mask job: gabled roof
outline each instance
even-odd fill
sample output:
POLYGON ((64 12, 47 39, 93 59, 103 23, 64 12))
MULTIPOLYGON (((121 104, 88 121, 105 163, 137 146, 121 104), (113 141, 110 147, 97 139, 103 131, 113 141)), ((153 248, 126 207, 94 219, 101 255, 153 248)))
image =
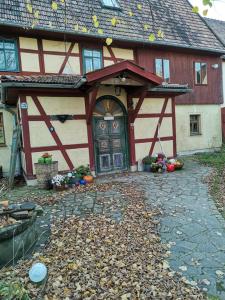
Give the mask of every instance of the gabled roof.
POLYGON ((163 80, 158 76, 152 73, 147 71, 143 68, 134 63, 127 60, 123 60, 125 61, 119 62, 117 63, 95 71, 87 73, 85 76, 87 80, 87 83, 90 84, 94 82, 102 81, 108 78, 112 78, 112 77, 116 76, 122 72, 125 72, 133 74, 137 77, 141 79, 142 81, 156 85, 157 85, 161 84, 163 80))
POLYGON ((225 21, 218 20, 207 18, 205 18, 205 19, 207 23, 211 28, 213 31, 218 37, 224 45, 224 49, 225 47, 225 21))
POLYGON ((1 0, 0 11, 0 25, 16 26, 25 28, 31 28, 35 23, 34 13, 29 13, 26 4, 31 2, 33 12, 39 11, 38 24, 34 25, 34 29, 56 32, 65 32, 76 35, 80 35, 103 38, 110 37, 116 40, 137 42, 153 44, 204 50, 223 53, 224 49, 221 43, 212 32, 204 21, 199 15, 192 13, 192 7, 187 0, 118 0, 121 10, 114 10, 101 7, 101 0, 84 1, 78 0, 69 0, 63 1, 55 0, 58 4, 58 9, 53 12, 50 0, 37 0, 33 1, 17 0, 1 0), (148 41, 149 33, 158 31, 160 28, 166 36, 163 38, 159 38, 153 42, 148 41), (93 26, 93 17, 95 14, 98 17, 99 25, 98 29, 93 26), (114 16, 120 21, 116 26, 111 26, 111 20, 114 16), (99 34, 99 28, 103 30, 103 34, 99 34), (141 9, 136 8, 141 4, 141 9), (133 16, 128 15, 132 12, 133 16))

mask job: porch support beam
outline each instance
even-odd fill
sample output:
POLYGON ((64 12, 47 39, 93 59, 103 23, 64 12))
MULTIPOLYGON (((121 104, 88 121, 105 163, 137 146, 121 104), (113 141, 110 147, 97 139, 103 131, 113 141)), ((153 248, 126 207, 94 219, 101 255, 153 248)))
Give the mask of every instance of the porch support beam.
MULTIPOLYGON (((135 145, 135 141, 134 128, 134 124, 132 120, 133 118, 133 111, 128 109, 128 133, 129 141, 130 159, 130 163, 131 171, 136 166, 136 162, 135 145)), ((128 108, 132 107, 132 97, 128 95, 127 96, 127 106, 128 108)))
POLYGON ((176 118, 175 107, 176 103, 175 101, 175 97, 173 97, 171 101, 172 101, 172 122, 173 138, 173 156, 176 157, 177 155, 177 151, 176 136, 176 118))
POLYGON ((90 124, 94 108, 96 101, 97 95, 99 88, 100 87, 96 87, 92 92, 91 95, 89 94, 88 112, 87 113, 87 124, 90 124))

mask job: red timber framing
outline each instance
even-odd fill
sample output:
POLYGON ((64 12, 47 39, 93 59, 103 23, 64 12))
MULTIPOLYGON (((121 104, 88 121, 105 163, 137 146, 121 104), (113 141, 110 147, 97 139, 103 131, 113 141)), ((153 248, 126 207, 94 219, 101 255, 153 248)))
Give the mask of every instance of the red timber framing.
MULTIPOLYGON (((26 109, 21 109, 21 120, 23 139, 23 145, 26 167, 26 175, 28 179, 32 178, 33 176, 32 154, 31 150, 30 135, 29 126, 28 113, 26 109)), ((22 103, 27 103, 26 98, 25 96, 19 96, 20 100, 19 106, 22 103)))
MULTIPOLYGON (((91 171, 94 171, 95 169, 94 150, 94 145, 92 129, 92 123, 90 122, 88 123, 87 121, 87 129, 88 141, 89 157, 90 167, 91 171)), ((86 115, 88 115, 89 109, 89 95, 86 95, 85 99, 85 103, 86 115)))
POLYGON ((70 46, 67 53, 66 54, 65 58, 62 64, 58 74, 60 75, 62 74, 67 63, 70 56, 71 56, 75 43, 73 41, 70 46))
MULTIPOLYGON (((65 146, 64 147, 56 132, 53 130, 54 131, 50 131, 52 136, 55 141, 57 145, 58 150, 60 150, 70 170, 74 170, 74 166, 69 156, 66 151, 65 146)), ((32 98, 38 110, 49 130, 51 129, 49 128, 54 128, 51 122, 50 118, 45 112, 37 96, 32 96, 32 98)), ((41 147, 37 150, 43 151, 41 147)), ((48 151, 50 150, 49 148, 48 151)), ((55 148, 54 150, 56 150, 55 148)))
POLYGON ((88 109, 86 115, 87 124, 90 124, 92 119, 93 112, 96 102, 97 94, 99 89, 100 88, 96 87, 89 93, 88 98, 88 109))

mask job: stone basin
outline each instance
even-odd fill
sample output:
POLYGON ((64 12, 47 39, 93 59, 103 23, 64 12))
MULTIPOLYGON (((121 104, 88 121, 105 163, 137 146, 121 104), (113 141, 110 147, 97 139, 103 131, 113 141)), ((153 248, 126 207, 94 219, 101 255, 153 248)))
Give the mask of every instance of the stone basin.
POLYGON ((15 223, 0 228, 0 268, 14 263, 19 259, 23 257, 30 252, 35 244, 38 237, 38 231, 36 227, 36 219, 38 215, 42 214, 42 210, 39 206, 35 206, 34 210, 29 212, 29 217, 19 220, 15 223))

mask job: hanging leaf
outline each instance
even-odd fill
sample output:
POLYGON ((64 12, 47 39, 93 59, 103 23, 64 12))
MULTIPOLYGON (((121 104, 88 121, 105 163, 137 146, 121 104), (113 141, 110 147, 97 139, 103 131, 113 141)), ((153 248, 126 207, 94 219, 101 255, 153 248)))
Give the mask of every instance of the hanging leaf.
POLYGON ((37 20, 39 17, 39 13, 40 13, 38 9, 36 12, 35 10, 34 16, 37 20))
POLYGON ((137 4, 137 6, 138 10, 142 10, 142 5, 141 4, 137 4))
POLYGON ((128 13, 131 18, 133 15, 134 15, 132 11, 128 11, 130 12, 128 13))
POLYGON ((97 21, 93 23, 95 28, 98 28, 99 26, 99 21, 97 21))
POLYGON ((208 13, 208 9, 204 9, 206 10, 203 10, 203 16, 207 16, 208 13))
POLYGON ((51 6, 53 10, 57 10, 58 8, 58 4, 57 3, 53 1, 51 6))
POLYGON ((162 30, 160 29, 159 28, 157 35, 158 37, 163 39, 164 38, 164 34, 162 30))
POLYGON ((107 38, 106 41, 106 43, 108 46, 112 44, 113 40, 112 38, 107 38))
POLYGON ((60 0, 62 4, 63 3, 64 5, 65 1, 66 0, 60 0))
POLYGON ((150 27, 148 24, 144 24, 144 30, 148 30, 150 27))
POLYGON ((192 9, 192 12, 195 13, 199 13, 199 7, 198 6, 194 6, 192 9))
POLYGON ((87 33, 88 31, 86 27, 84 25, 82 28, 82 32, 87 33))
POLYGON ((116 26, 118 22, 119 21, 115 18, 117 17, 113 17, 111 20, 111 22, 112 26, 116 26))
POLYGON ((93 22, 97 22, 97 20, 98 20, 96 15, 93 15, 92 18, 93 22))
POLYGON ((150 42, 154 42, 156 38, 154 33, 151 33, 149 36, 149 40, 150 42))
POLYGON ((28 11, 28 12, 32 14, 33 10, 33 8, 31 4, 29 3, 27 3, 26 7, 28 11))
POLYGON ((99 27, 98 32, 99 34, 103 34, 104 33, 103 29, 100 29, 99 27))

